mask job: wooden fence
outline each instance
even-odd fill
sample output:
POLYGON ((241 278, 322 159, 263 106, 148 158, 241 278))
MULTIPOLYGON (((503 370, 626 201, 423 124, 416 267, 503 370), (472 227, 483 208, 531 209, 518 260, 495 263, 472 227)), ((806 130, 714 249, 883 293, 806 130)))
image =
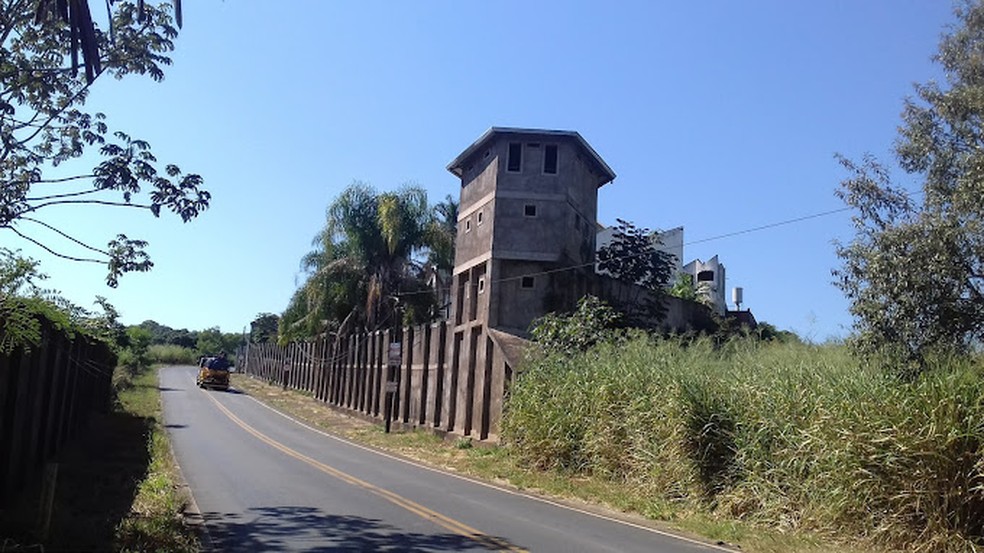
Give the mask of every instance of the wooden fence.
POLYGON ((488 440, 497 440, 497 427, 511 370, 490 340, 488 357, 471 355, 452 347, 447 324, 445 322, 349 336, 341 339, 333 337, 281 346, 271 343, 251 344, 238 355, 243 373, 283 387, 306 392, 336 408, 366 417, 407 427, 422 427, 488 440), (390 344, 399 342, 399 355, 390 350, 390 344))
POLYGON ((0 354, 0 504, 4 503, 28 482, 40 475, 40 468, 59 451, 60 447, 85 424, 91 412, 108 410, 111 401, 112 373, 117 359, 106 344, 92 341, 78 334, 71 338, 42 319, 42 336, 40 345, 27 351, 18 348, 8 355, 0 354))

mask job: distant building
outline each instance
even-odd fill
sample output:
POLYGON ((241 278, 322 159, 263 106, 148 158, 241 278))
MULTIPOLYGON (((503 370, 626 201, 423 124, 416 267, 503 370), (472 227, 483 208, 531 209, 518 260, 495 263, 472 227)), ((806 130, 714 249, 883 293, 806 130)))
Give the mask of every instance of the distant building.
MULTIPOLYGON (((675 275, 681 272, 683 268, 682 259, 683 261, 684 227, 680 226, 664 231, 658 231, 653 233, 654 240, 658 239, 659 243, 656 249, 669 254, 674 258, 673 273, 675 275)), ((609 244, 615 232, 615 228, 601 226, 598 230, 596 237, 596 251, 609 244)), ((596 268, 597 274, 606 274, 606 272, 596 268)))
POLYGON ((726 285, 724 264, 720 263, 717 254, 706 262, 696 259, 685 265, 681 271, 685 274, 690 275, 698 292, 706 297, 708 305, 719 315, 724 315, 727 309, 725 289, 726 285))

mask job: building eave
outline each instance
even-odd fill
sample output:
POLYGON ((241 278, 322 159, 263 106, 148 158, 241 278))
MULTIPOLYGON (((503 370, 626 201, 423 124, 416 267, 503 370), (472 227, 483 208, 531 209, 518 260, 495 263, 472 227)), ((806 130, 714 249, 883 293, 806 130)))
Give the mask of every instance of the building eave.
POLYGON ((505 134, 539 136, 551 136, 569 138, 578 143, 588 154, 602 174, 603 181, 597 185, 600 187, 614 180, 616 176, 614 172, 601 157, 581 135, 575 131, 536 129, 504 127, 491 127, 447 165, 448 171, 460 178, 463 173, 463 167, 467 160, 480 149, 488 141, 498 134, 505 134))

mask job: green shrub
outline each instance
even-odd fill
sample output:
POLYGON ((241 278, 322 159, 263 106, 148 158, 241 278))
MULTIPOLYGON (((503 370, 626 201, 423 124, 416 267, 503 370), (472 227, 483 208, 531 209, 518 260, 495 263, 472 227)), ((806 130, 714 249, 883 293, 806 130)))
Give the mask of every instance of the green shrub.
POLYGON ((632 483, 652 500, 682 502, 723 515, 781 528, 799 528, 851 538, 859 536, 889 547, 923 551, 969 551, 984 544, 984 366, 973 359, 939 359, 931 371, 911 381, 901 380, 891 372, 855 360, 844 347, 738 340, 717 348, 706 341, 687 343, 636 336, 616 346, 602 344, 578 356, 548 356, 529 360, 513 383, 502 425, 503 441, 532 466, 600 475, 632 483))

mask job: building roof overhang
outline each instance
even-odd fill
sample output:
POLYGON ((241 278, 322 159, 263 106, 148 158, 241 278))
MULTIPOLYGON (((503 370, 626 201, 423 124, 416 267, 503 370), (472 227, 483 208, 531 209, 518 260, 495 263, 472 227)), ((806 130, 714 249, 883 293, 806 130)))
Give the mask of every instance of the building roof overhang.
POLYGON ((614 172, 600 156, 577 131, 572 131, 500 127, 491 127, 474 142, 458 155, 447 167, 448 171, 460 178, 463 173, 463 168, 468 159, 497 135, 518 135, 565 138, 572 140, 581 146, 603 176, 598 188, 609 182, 613 181, 616 176, 614 172))

